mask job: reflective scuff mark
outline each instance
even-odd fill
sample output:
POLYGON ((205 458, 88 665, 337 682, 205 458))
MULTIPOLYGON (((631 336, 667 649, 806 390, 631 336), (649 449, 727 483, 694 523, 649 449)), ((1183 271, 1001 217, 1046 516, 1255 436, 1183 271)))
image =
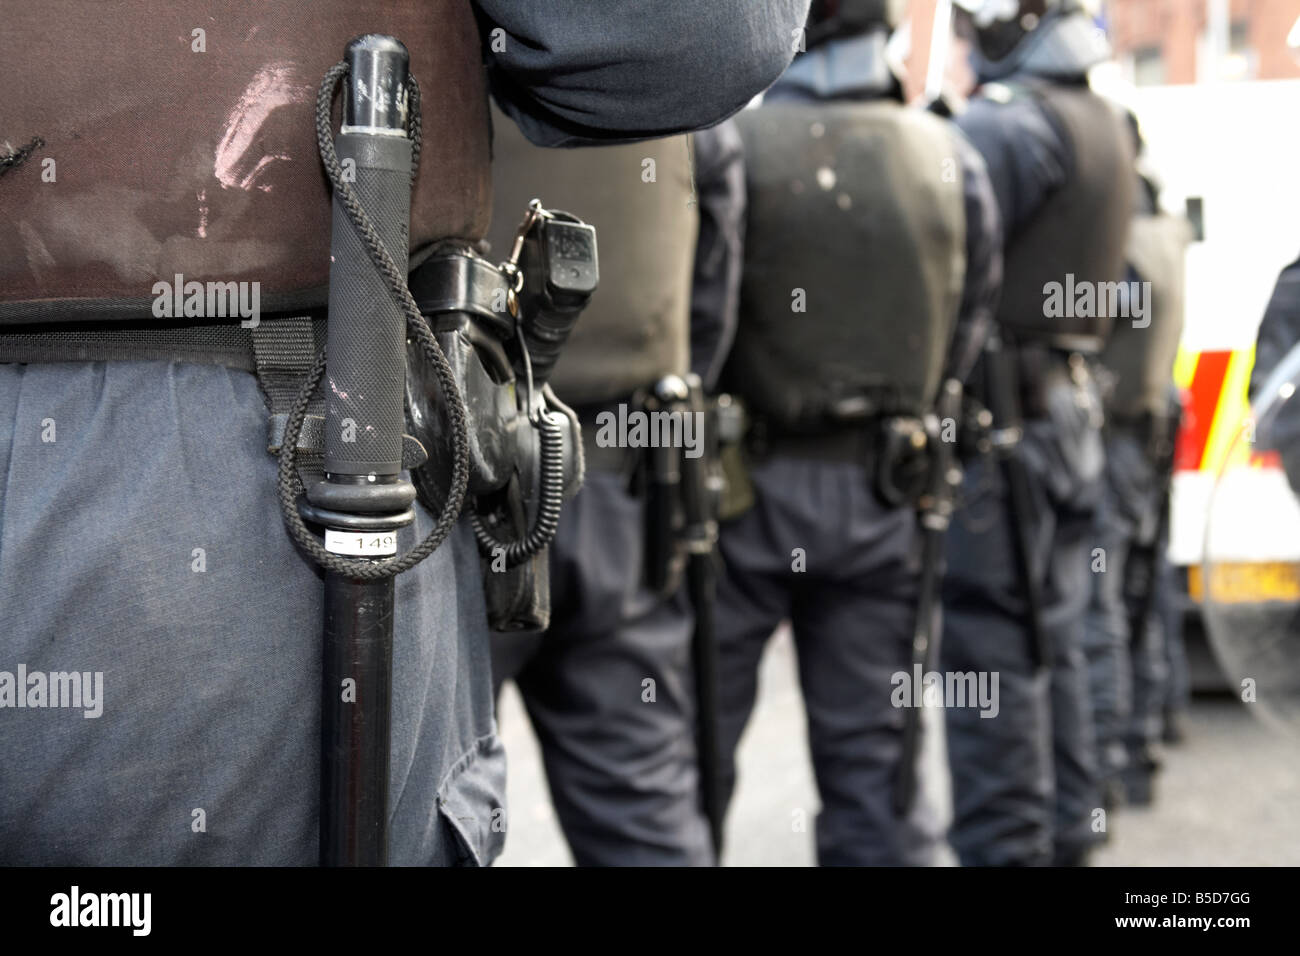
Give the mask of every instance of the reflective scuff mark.
POLYGON ((197 236, 200 238, 206 238, 209 215, 209 209, 206 200, 206 189, 198 191, 197 195, 199 216, 199 220, 197 228, 197 236))
POLYGON ((293 82, 291 65, 286 62, 277 62, 261 67, 247 85, 227 117, 222 136, 215 152, 214 175, 224 187, 247 190, 255 187, 269 192, 270 186, 258 184, 254 181, 266 167, 276 160, 290 160, 290 156, 280 152, 254 157, 249 155, 264 124, 277 107, 308 100, 311 90, 293 82))
POLYGON ((0 147, 0 176, 4 174, 11 169, 15 169, 27 161, 34 151, 46 145, 43 138, 37 136, 32 138, 30 142, 23 146, 15 147, 6 140, 0 147))

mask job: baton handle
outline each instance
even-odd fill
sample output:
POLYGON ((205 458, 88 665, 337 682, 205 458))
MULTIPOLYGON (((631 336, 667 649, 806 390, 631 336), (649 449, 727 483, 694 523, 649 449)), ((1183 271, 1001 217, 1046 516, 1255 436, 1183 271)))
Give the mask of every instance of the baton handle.
MULTIPOLYGON (((342 191, 336 190, 333 199, 326 388, 324 469, 328 478, 308 494, 314 504, 339 512, 359 514, 390 513, 403 511, 414 500, 414 487, 401 479, 406 349, 406 318, 387 280, 371 261, 365 238, 347 215, 342 191)), ((409 92, 408 53, 398 40, 371 34, 352 41, 347 50, 348 70, 343 124, 335 142, 344 181, 349 183, 388 255, 404 276, 408 263, 412 146, 405 130, 409 92)))

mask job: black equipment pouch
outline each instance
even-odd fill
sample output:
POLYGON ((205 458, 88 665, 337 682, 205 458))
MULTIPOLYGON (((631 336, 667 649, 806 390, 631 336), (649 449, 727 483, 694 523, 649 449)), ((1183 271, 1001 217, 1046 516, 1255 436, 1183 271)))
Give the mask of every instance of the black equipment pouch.
MULTIPOLYGON (((470 423, 470 516, 482 559, 489 624, 498 632, 537 631, 549 626, 550 606, 547 548, 557 529, 562 500, 575 494, 583 480, 582 438, 576 414, 556 398, 546 382, 562 347, 599 280, 595 228, 566 213, 548 211, 534 199, 522 223, 508 261, 497 267, 461 245, 440 248, 410 276, 411 293, 430 322, 458 381, 470 423)), ((408 345, 407 401, 410 430, 432 449, 445 448, 447 423, 435 412, 441 403, 436 378, 421 362, 417 347, 408 345)), ((422 502, 434 511, 448 497, 450 476, 437 465, 436 461, 412 475, 422 502)))
POLYGON ((1093 508, 1099 499, 1105 458, 1102 430, 1104 419, 1101 401, 1086 357, 1079 353, 1070 353, 1044 376, 1041 399, 1046 417, 1053 423, 1055 440, 1052 451, 1060 466, 1045 469, 1049 491, 1056 502, 1073 507, 1093 508))
POLYGON ((715 466, 717 495, 716 515, 719 521, 727 521, 739 517, 755 504, 755 494, 743 445, 747 427, 746 413, 742 402, 737 396, 725 393, 714 396, 707 404, 708 423, 712 433, 716 438, 717 461, 715 466))
POLYGON ((696 556, 713 557, 718 539, 718 517, 725 485, 720 465, 720 448, 723 437, 719 429, 716 415, 717 403, 706 400, 701 379, 692 373, 685 377, 688 390, 687 411, 696 420, 698 440, 692 454, 684 452, 682 462, 682 492, 683 522, 681 543, 687 559, 696 556))
POLYGON ((718 522, 727 488, 720 451, 726 444, 737 448, 743 433, 741 410, 728 394, 706 399, 699 376, 690 373, 683 377, 670 375, 652 385, 643 403, 652 440, 644 452, 644 462, 639 481, 644 499, 645 578, 648 588, 666 598, 679 588, 688 558, 715 552, 718 522), (671 441, 655 440, 671 436, 671 441))
POLYGON ((993 416, 989 408, 977 397, 967 390, 963 393, 958 413, 956 459, 959 464, 963 465, 992 453, 993 416))
POLYGON ((932 444, 940 439, 940 423, 935 415, 927 415, 924 419, 910 416, 896 416, 883 419, 880 424, 874 472, 875 491, 880 499, 890 507, 916 506, 931 483, 932 444))

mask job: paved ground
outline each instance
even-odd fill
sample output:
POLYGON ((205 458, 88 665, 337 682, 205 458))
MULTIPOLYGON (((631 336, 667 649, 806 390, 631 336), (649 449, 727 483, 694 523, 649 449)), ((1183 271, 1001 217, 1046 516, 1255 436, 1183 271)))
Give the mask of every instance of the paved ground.
POLYGON ((1184 866, 1246 865, 1251 866, 1300 865, 1300 742, 1277 734, 1246 711, 1248 707, 1227 696, 1197 699, 1193 706, 1186 744, 1167 750, 1154 808, 1122 810, 1111 823, 1112 842, 1097 855, 1096 864, 1108 866, 1157 865, 1184 866))
MULTIPOLYGON (((1188 726, 1188 743, 1169 752, 1154 810, 1121 810, 1109 822, 1113 840, 1094 860, 1099 865, 1299 865, 1300 857, 1300 745, 1267 729, 1231 698, 1197 699, 1188 726)), ((791 643, 784 631, 773 640, 764 659, 758 707, 740 747, 740 783, 729 820, 725 864, 804 866, 813 864, 811 825, 818 803, 809 765, 791 643), (809 828, 800 832, 794 824, 802 814, 809 828)), ((572 863, 551 809, 536 743, 512 684, 503 695, 500 724, 510 758, 509 801, 512 829, 499 865, 568 865, 572 863)), ((946 819, 947 805, 940 741, 930 733, 935 745, 925 757, 932 798, 946 819)))

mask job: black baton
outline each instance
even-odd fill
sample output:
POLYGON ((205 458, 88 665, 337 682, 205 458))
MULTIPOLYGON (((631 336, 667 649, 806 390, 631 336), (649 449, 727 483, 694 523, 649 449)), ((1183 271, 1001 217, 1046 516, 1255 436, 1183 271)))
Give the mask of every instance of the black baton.
MULTIPOLYGON (((927 487, 917 510, 922 543, 922 561, 912 642, 913 672, 919 664, 922 676, 932 671, 938 656, 940 635, 934 626, 940 599, 946 537, 954 507, 954 498, 960 479, 954 443, 942 439, 947 421, 957 422, 961 414, 963 390, 960 380, 949 378, 942 383, 936 406, 936 427, 930 437, 932 460, 927 487)), ((919 784, 918 764, 921 746, 921 711, 923 687, 913 688, 914 706, 905 710, 899 769, 893 792, 894 809, 901 818, 911 812, 919 784)))
MULTIPOLYGON (((308 489, 304 516, 325 528, 326 549, 336 554, 378 559, 395 555, 398 529, 414 521, 415 487, 402 476, 406 320, 390 285, 372 261, 362 235, 347 213, 338 189, 333 198, 325 403, 325 480, 308 489)), ((388 802, 394 577, 362 581, 330 569, 325 576, 320 793, 320 863, 325 866, 385 865, 388 857, 388 802)), ((410 92, 408 51, 392 37, 367 34, 348 44, 343 124, 334 142, 340 166, 374 225, 374 235, 404 274, 407 265, 413 145, 406 132, 410 92)))
POLYGON ((722 792, 718 702, 718 657, 716 611, 719 566, 717 509, 721 493, 709 472, 718 455, 718 433, 713 423, 706 420, 704 388, 697 374, 686 375, 689 398, 680 413, 690 415, 703 432, 694 457, 684 452, 681 464, 684 520, 683 538, 687 556, 686 580, 695 619, 691 653, 695 680, 697 757, 701 803, 709 828, 716 862, 720 863, 724 833, 725 809, 722 792))
POLYGON ((1012 360, 1003 342, 996 336, 991 336, 986 345, 986 364, 989 406, 992 415, 994 452, 1000 457, 1008 494, 1011 543, 1024 588, 1025 622, 1030 634, 1031 653, 1038 668, 1051 667, 1053 651, 1042 620, 1041 581, 1033 554, 1031 500, 1028 470, 1018 448, 1024 432, 1018 393, 1019 382, 1012 360))

